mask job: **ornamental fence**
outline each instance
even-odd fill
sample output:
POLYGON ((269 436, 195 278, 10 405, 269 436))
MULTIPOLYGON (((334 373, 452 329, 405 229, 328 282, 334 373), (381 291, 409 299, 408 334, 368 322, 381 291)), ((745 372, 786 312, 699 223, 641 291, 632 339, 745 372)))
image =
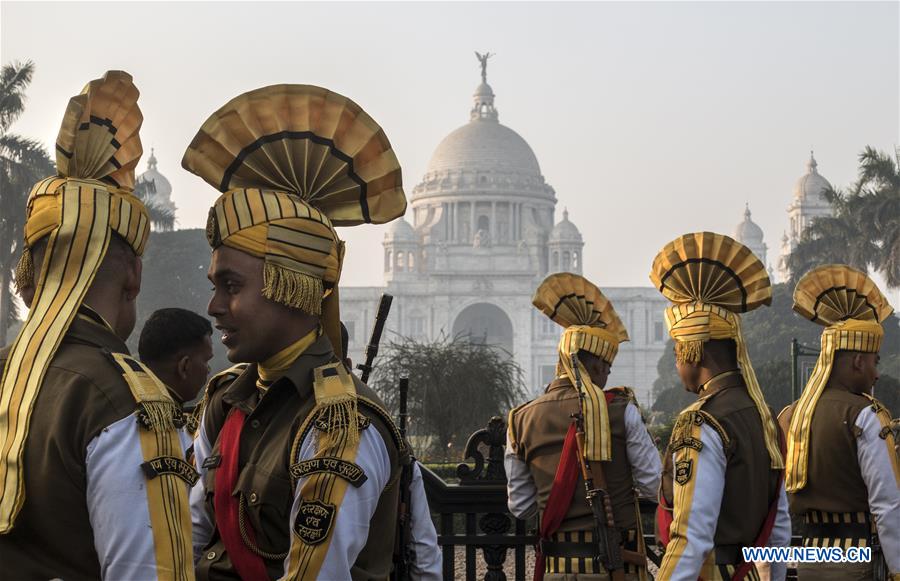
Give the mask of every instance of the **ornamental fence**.
MULTIPOLYGON (((507 508, 506 476, 503 461, 507 433, 506 424, 502 418, 496 416, 491 418, 487 426, 475 432, 469 437, 464 452, 464 462, 457 466, 458 484, 448 483, 426 467, 422 467, 425 491, 438 533, 438 541, 443 554, 443 578, 447 580, 464 579, 468 581, 504 581, 508 579, 506 571, 512 569, 514 581, 531 580, 533 565, 526 562, 526 549, 537 544, 536 519, 525 521, 512 517, 507 508), (464 557, 458 558, 457 549, 461 549, 464 557), (505 565, 511 556, 511 567, 505 565)), ((657 567, 662 556, 653 531, 656 503, 642 498, 640 503, 645 541, 650 562, 657 567)), ((796 571, 789 567, 787 580, 796 580, 796 571)), ((800 537, 794 536, 792 544, 799 545, 800 537)))

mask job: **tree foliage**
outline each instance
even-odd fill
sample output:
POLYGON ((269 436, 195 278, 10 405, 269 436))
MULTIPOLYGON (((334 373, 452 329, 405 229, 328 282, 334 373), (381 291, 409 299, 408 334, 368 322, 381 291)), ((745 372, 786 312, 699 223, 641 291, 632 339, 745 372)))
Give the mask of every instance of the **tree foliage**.
POLYGON ((9 133, 9 129, 25 110, 25 92, 33 76, 34 64, 28 61, 24 63, 11 63, 3 66, 0 72, 0 209, 0 309, 0 345, 6 344, 6 330, 18 317, 12 298, 11 275, 22 249, 23 230, 27 198, 31 188, 37 181, 55 173, 55 167, 44 147, 36 140, 9 133))
POLYGON ((900 170, 895 159, 888 154, 867 146, 859 156, 858 180, 847 191, 833 190, 824 193, 834 210, 834 216, 816 218, 804 232, 801 240, 788 259, 794 282, 811 269, 821 264, 844 263, 864 271, 870 268, 882 274, 890 288, 900 288, 900 170))
POLYGON ((430 436, 431 445, 427 456, 433 459, 449 457, 457 458, 470 434, 486 425, 489 418, 494 415, 504 416, 525 394, 522 371, 507 353, 494 346, 471 342, 461 335, 452 337, 443 335, 433 341, 420 341, 402 336, 390 342, 380 357, 370 382, 395 416, 399 407, 399 379, 404 376, 409 377, 408 411, 410 420, 408 434, 424 439, 430 436))
POLYGON ((156 201, 155 197, 157 190, 155 180, 137 180, 134 189, 134 195, 141 200, 147 210, 151 223, 154 227, 158 227, 165 231, 169 231, 173 229, 176 217, 175 212, 163 206, 156 201))

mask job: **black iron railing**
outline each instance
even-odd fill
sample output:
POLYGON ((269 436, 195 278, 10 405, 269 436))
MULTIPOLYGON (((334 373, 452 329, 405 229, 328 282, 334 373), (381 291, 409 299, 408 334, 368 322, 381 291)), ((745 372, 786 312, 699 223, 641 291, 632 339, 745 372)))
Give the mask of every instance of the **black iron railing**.
MULTIPOLYGON (((462 463, 457 466, 458 484, 449 484, 428 468, 422 467, 425 490, 431 512, 435 516, 439 543, 443 553, 443 579, 448 580, 463 579, 475 581, 481 568, 484 581, 505 581, 507 577, 504 568, 510 549, 513 553, 513 578, 517 581, 531 579, 532 571, 526 568, 526 548, 536 543, 536 522, 517 519, 510 514, 507 507, 506 475, 503 460, 506 441, 506 422, 496 415, 489 422, 487 427, 474 432, 467 441, 463 457, 470 463, 462 463), (464 550, 463 571, 457 571, 456 551, 459 546, 464 550)), ((645 542, 650 560, 658 564, 660 552, 653 530, 656 503, 641 498, 640 504, 645 542)), ((796 579, 796 572, 789 568, 787 580, 796 579)), ((792 544, 799 544, 800 537, 794 537, 792 544)))

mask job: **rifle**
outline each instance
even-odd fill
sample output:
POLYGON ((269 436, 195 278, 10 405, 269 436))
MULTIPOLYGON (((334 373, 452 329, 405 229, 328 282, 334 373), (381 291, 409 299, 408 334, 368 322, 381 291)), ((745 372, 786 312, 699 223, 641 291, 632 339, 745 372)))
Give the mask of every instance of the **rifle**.
MULTIPOLYGON (((410 569, 412 558, 410 547, 411 533, 411 493, 410 486, 415 458, 410 455, 408 461, 401 468, 399 502, 397 516, 397 528, 394 552, 394 570, 392 576, 393 581, 408 581, 411 577, 410 569)), ((401 377, 399 387, 399 419, 398 426, 402 441, 406 442, 408 381, 408 377, 401 377)))
MULTIPOLYGON (((614 522, 611 500, 606 489, 605 477, 601 469, 596 487, 593 472, 589 462, 584 457, 585 439, 583 405, 585 398, 576 352, 571 355, 575 386, 583 406, 572 416, 576 423, 576 439, 579 461, 585 486, 586 498, 592 512, 598 552, 595 558, 595 565, 602 565, 609 573, 612 580, 624 579, 624 564, 621 543, 621 536, 614 522)), ((634 559, 629 558, 629 563, 634 559)), ((645 564, 645 559, 640 560, 645 564)))
POLYGON ((882 546, 881 545, 876 532, 872 536, 872 543, 873 581, 887 581, 890 577, 882 546))
POLYGON ((380 341, 384 326, 390 310, 393 297, 389 294, 383 293, 380 299, 378 310, 376 315, 370 340, 365 350, 365 363, 357 365, 357 368, 362 371, 361 380, 366 383, 373 367, 374 360, 377 355, 380 341))

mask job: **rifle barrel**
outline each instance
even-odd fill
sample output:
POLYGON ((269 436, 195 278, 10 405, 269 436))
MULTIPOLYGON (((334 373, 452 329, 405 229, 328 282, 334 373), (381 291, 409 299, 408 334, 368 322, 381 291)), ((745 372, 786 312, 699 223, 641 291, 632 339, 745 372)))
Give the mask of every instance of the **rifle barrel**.
POLYGON ((380 299, 378 310, 376 315, 370 340, 365 350, 365 362, 356 367, 362 371, 361 378, 362 382, 367 382, 373 367, 374 360, 377 355, 380 341, 384 327, 387 318, 391 307, 393 296, 387 293, 383 293, 380 299))
POLYGON ((407 428, 408 408, 407 410, 409 381, 408 377, 401 377, 399 381, 399 432, 405 439, 407 428))

